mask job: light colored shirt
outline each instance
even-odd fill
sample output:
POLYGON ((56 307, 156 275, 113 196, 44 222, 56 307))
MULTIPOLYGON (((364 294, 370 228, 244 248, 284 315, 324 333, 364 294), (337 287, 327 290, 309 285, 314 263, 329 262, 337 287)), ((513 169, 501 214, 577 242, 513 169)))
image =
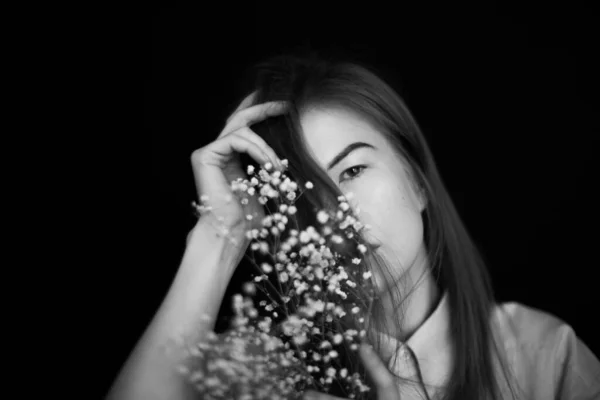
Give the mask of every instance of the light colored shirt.
MULTIPOLYGON (((536 309, 512 302, 496 305, 491 314, 491 326, 493 335, 498 339, 499 350, 504 351, 509 370, 516 380, 515 393, 519 399, 538 400, 585 400, 600 399, 600 361, 578 337, 570 326, 556 317, 536 309)), ((441 396, 450 376, 453 364, 450 324, 449 301, 446 293, 431 315, 405 343, 415 355, 425 387, 431 399, 441 396)), ((402 377, 414 378, 414 367, 411 375, 405 356, 407 351, 401 347, 401 351, 391 358, 388 366, 392 372, 402 377)), ((384 335, 382 345, 395 349, 395 339, 384 335)), ((502 398, 512 398, 510 391, 501 383, 502 398)), ((496 374, 502 374, 499 369, 496 364, 496 374)))

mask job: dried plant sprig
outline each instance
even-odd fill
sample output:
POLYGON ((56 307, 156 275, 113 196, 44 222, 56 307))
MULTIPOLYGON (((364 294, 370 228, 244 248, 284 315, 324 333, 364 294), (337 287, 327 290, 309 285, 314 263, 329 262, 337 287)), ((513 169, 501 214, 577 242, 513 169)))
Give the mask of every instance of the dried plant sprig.
MULTIPOLYGON (((268 163, 257 171, 252 165, 247 168, 248 179, 241 178, 231 182, 231 188, 241 205, 247 205, 248 197, 257 196, 259 204, 276 203, 276 210, 262 219, 260 229, 248 230, 245 234, 250 241, 251 261, 255 269, 252 280, 243 285, 243 294, 235 294, 232 299, 233 316, 230 330, 223 334, 209 334, 204 341, 192 346, 182 370, 206 399, 259 399, 294 398, 309 386, 327 393, 334 381, 345 388, 350 398, 369 389, 357 373, 350 373, 340 360, 342 351, 356 351, 360 342, 365 338, 374 294, 371 274, 362 261, 368 247, 360 241, 360 231, 364 228, 349 204, 352 194, 338 197, 338 210, 320 210, 315 214, 319 227, 309 226, 302 231, 289 227, 297 210, 295 203, 304 192, 314 188, 312 182, 306 182, 303 190, 282 171, 272 171, 272 166, 268 163), (266 297, 255 306, 253 297, 260 291, 266 297), (350 250, 345 256, 336 251, 337 245, 350 250)), ((208 197, 202 197, 202 205, 193 204, 198 213, 212 212, 208 197)), ((221 232, 227 237, 226 228, 221 232)), ((287 159, 282 164, 287 167, 287 159)))

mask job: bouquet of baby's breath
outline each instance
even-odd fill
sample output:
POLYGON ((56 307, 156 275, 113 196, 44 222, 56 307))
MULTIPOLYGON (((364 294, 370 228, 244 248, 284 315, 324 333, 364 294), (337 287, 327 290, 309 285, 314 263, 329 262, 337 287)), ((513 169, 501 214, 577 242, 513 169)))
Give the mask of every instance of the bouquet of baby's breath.
MULTIPOLYGON (((230 329, 224 334, 209 333, 201 343, 194 343, 181 370, 205 399, 297 399, 307 387, 327 393, 334 384, 342 388, 350 399, 369 389, 357 374, 344 366, 343 356, 356 351, 360 342, 365 336, 373 295, 371 272, 365 269, 363 259, 368 247, 360 242, 360 231, 364 227, 353 214, 348 202, 352 194, 339 197, 337 210, 314 210, 318 227, 310 226, 301 231, 290 227, 298 210, 294 204, 304 192, 283 171, 273 171, 269 163, 257 171, 251 164, 247 169, 248 179, 239 179, 230 183, 238 201, 247 205, 248 196, 259 196, 257 201, 271 211, 262 221, 262 228, 245 232, 250 241, 251 261, 256 270, 251 279, 243 285, 243 292, 233 296, 233 316, 230 329)), ((199 213, 211 211, 204 196, 201 205, 193 203, 199 213)), ((314 186, 308 181, 304 190, 311 190, 314 186)))

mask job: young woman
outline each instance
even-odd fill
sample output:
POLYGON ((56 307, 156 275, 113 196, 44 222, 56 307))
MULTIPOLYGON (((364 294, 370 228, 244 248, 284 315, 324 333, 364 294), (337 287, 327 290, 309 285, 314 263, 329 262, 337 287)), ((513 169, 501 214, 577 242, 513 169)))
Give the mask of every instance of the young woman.
MULTIPOLYGON (((371 261, 373 276, 381 298, 369 338, 374 347, 362 346, 359 353, 376 389, 370 396, 380 399, 600 399, 600 362, 573 332, 572 328, 552 315, 518 304, 496 304, 482 257, 466 229, 440 177, 426 141, 405 103, 388 85, 368 69, 354 63, 337 62, 310 57, 277 57, 259 66, 254 93, 245 99, 231 117, 216 140, 192 154, 192 163, 199 196, 209 195, 214 211, 201 216, 192 232, 178 273, 165 300, 121 372, 110 393, 113 399, 182 399, 195 397, 175 370, 178 354, 167 355, 161 350, 171 337, 199 335, 202 315, 214 322, 227 286, 249 243, 243 233, 251 227, 245 217, 248 212, 264 216, 262 206, 253 201, 244 209, 236 202, 218 201, 231 194, 229 181, 244 176, 240 153, 260 163, 271 162, 279 168, 281 159, 288 159, 291 173, 296 179, 313 182, 316 188, 304 198, 305 209, 322 208, 340 195, 353 192, 353 207, 360 207, 360 221, 370 226, 364 237, 376 250, 371 261), (225 227, 236 242, 215 233, 215 226, 225 227)), ((305 398, 331 399, 335 397, 306 391, 305 398)))

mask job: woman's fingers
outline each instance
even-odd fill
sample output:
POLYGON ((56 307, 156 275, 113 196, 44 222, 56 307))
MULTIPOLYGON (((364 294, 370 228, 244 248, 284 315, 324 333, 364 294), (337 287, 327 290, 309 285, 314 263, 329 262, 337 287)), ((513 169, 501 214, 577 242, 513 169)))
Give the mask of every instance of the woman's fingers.
POLYGON ((228 120, 225 127, 219 136, 219 138, 245 126, 249 126, 253 124, 261 121, 269 117, 280 115, 286 112, 288 108, 288 102, 274 101, 260 104, 248 107, 234 113, 228 120))
POLYGON ((379 356, 370 345, 364 343, 360 345, 359 353, 365 367, 376 386, 379 400, 399 400, 399 395, 398 390, 396 387, 394 379, 387 367, 382 361, 379 356))
POLYGON ((233 134, 241 136, 255 144, 262 149, 265 153, 269 155, 272 163, 274 167, 281 167, 281 163, 279 158, 273 149, 266 143, 264 139, 259 136, 249 128, 245 126, 231 133, 233 134))
POLYGON ((235 113, 252 105, 255 101, 257 95, 257 91, 255 91, 243 99, 236 109, 228 119, 227 122, 229 122, 229 121, 235 113))
POLYGON ((241 153, 247 153, 254 159, 262 163, 272 162, 272 156, 268 153, 262 147, 240 134, 233 134, 225 138, 217 140, 206 147, 196 151, 192 155, 192 165, 205 165, 216 166, 222 169, 228 159, 233 152, 241 153))

